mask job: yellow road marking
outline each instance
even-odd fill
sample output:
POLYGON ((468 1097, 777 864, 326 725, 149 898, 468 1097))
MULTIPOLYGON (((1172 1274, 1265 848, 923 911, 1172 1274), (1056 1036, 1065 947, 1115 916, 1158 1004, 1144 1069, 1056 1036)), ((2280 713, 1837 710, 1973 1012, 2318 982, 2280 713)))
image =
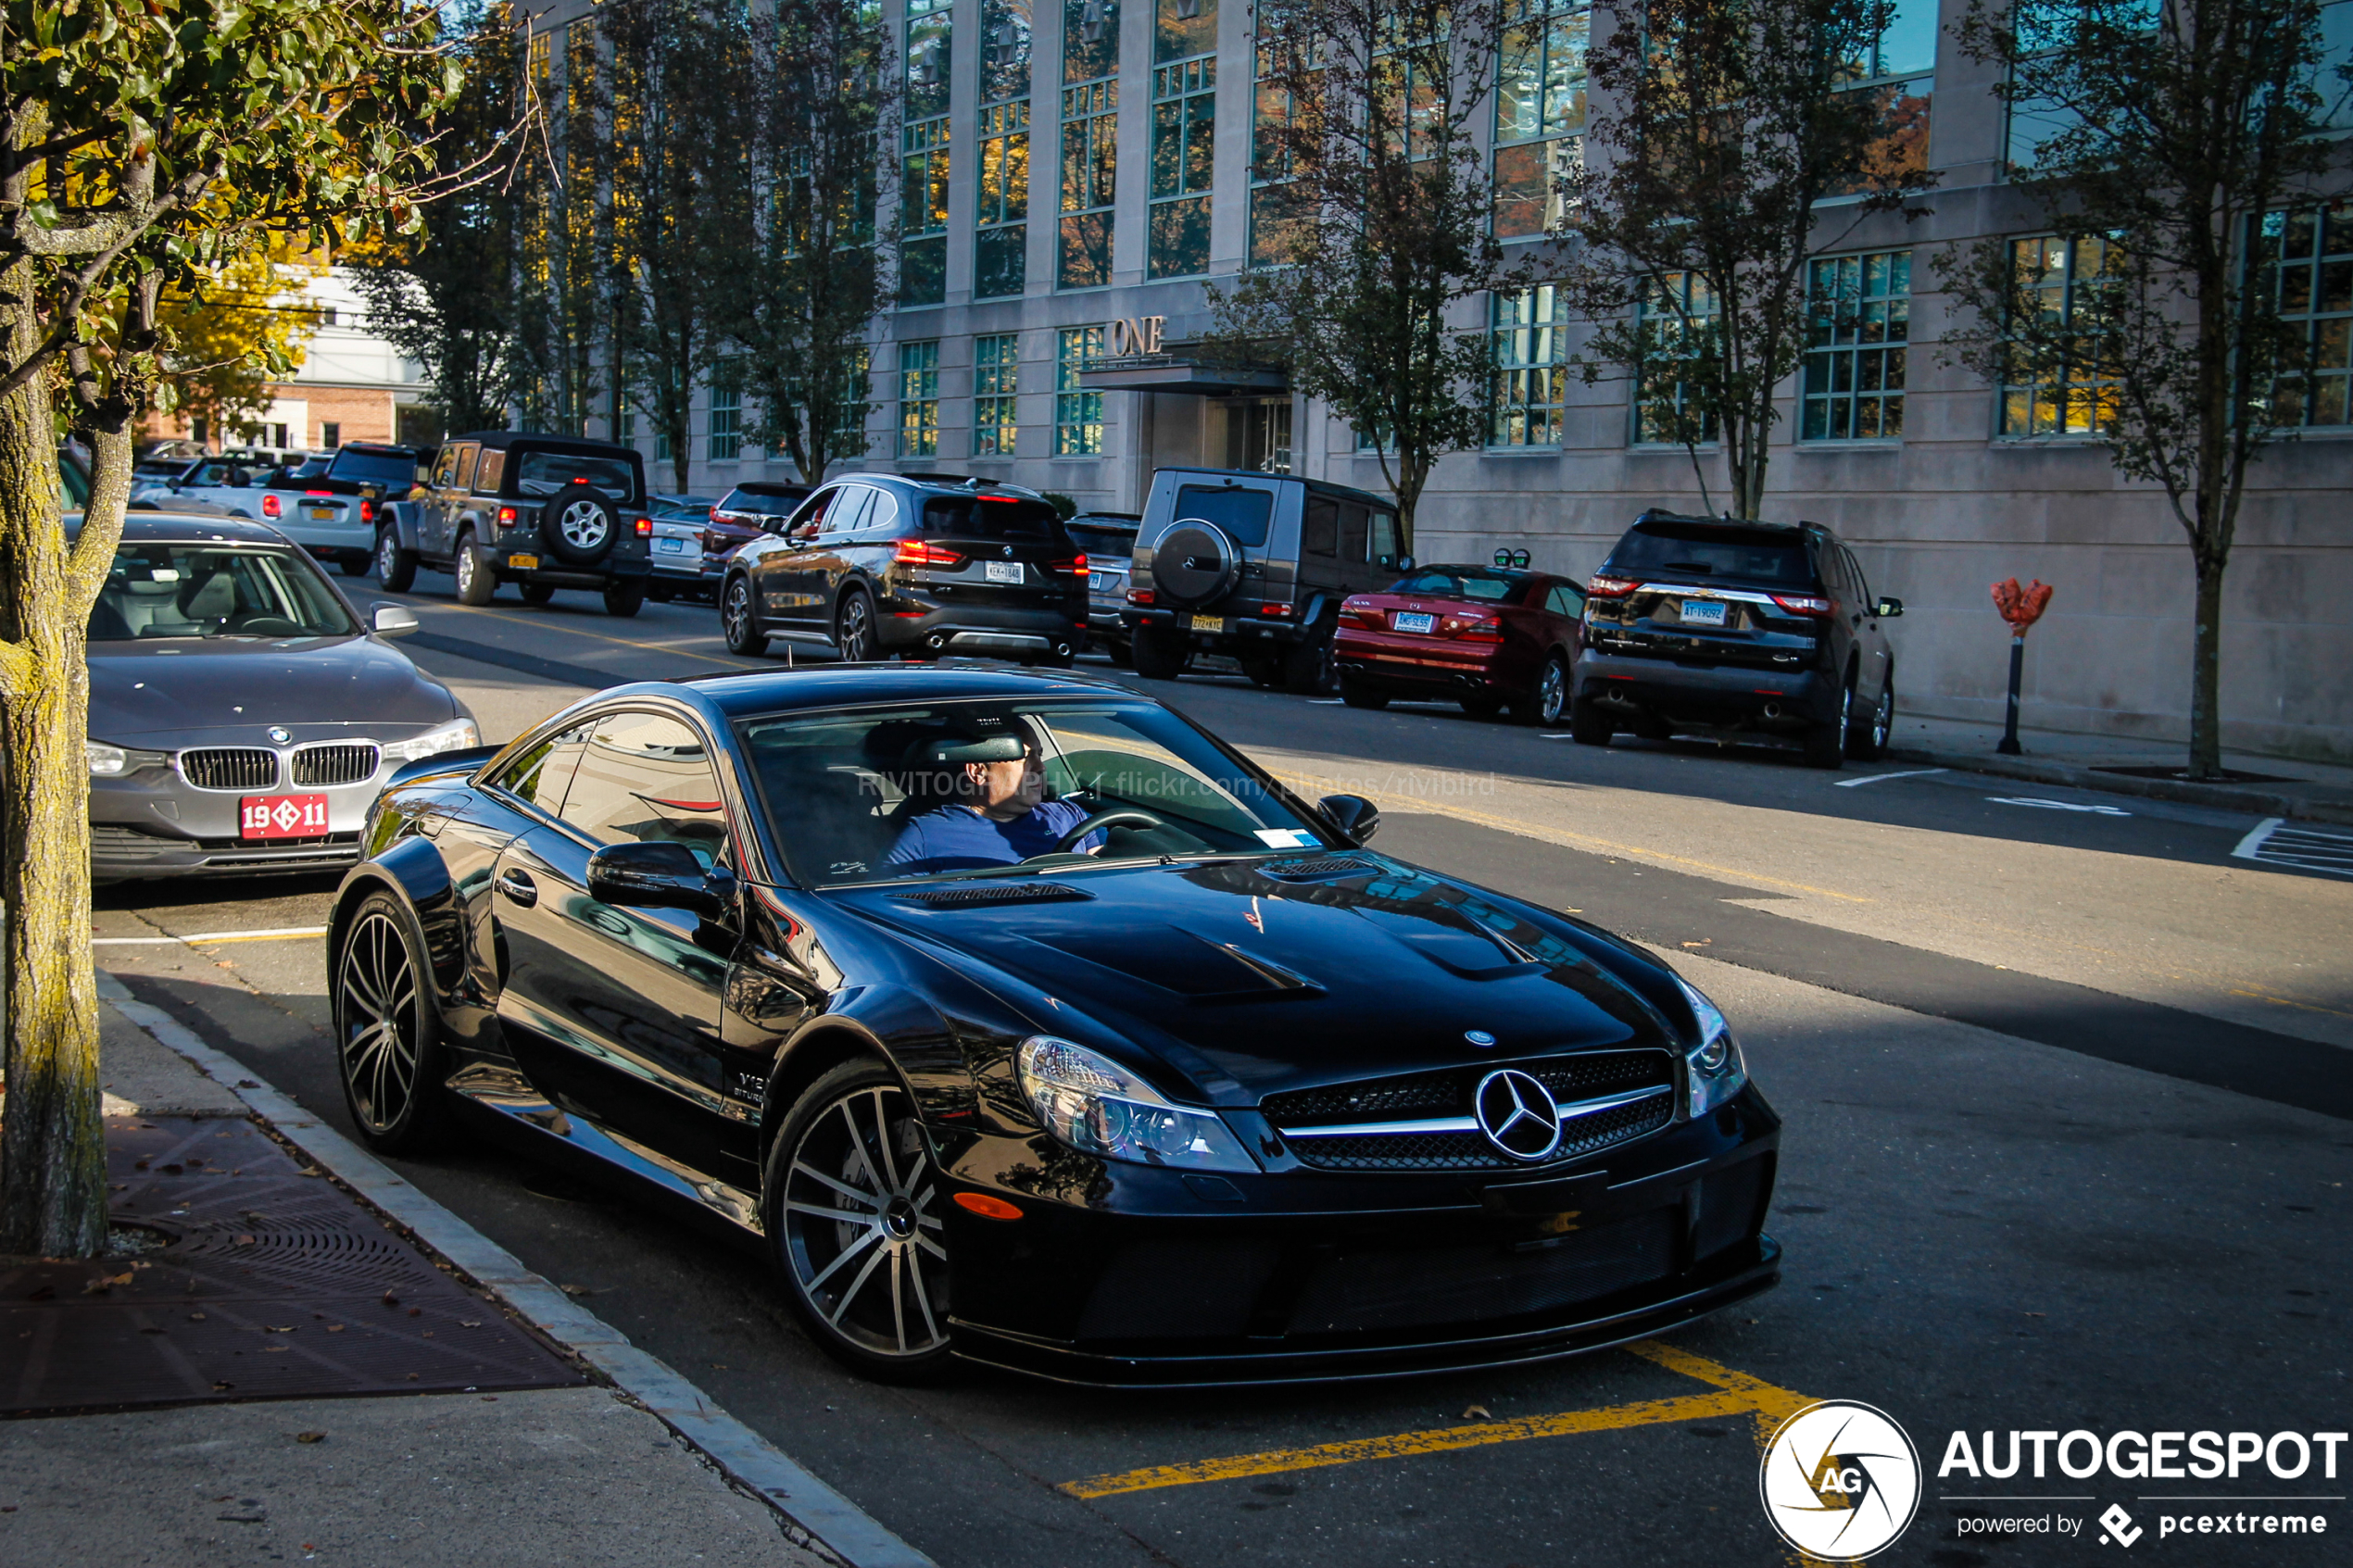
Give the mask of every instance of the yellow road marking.
MULTIPOLYGON (((1705 871, 1746 883, 1786 888, 1862 905, 1875 902, 1870 898, 1778 878, 1752 871, 1699 860, 1645 847, 1606 840, 1564 829, 1531 824, 1524 821, 1432 801, 1416 801, 1411 810, 1445 815, 1545 842, 1587 846, 1629 857, 1705 871)), ((1288 785, 1304 792, 1318 792, 1341 781, 1277 769, 1272 771, 1288 785)))
POLYGON ((1685 1376, 1714 1385, 1712 1392, 1613 1406, 1164 1465, 1067 1482, 1058 1489, 1081 1499, 1287 1472, 1470 1449, 1504 1443, 1712 1418, 1752 1416, 1757 1421, 1761 1443, 1779 1422, 1813 1400, 1658 1340, 1627 1346, 1634 1353, 1685 1376))
POLYGON ((448 607, 434 605, 427 607, 438 610, 451 609, 467 614, 502 620, 545 631, 551 631, 634 648, 673 654, 731 668, 750 670, 761 667, 730 658, 726 659, 703 654, 673 645, 630 639, 573 628, 542 617, 524 617, 513 613, 469 607, 448 607))

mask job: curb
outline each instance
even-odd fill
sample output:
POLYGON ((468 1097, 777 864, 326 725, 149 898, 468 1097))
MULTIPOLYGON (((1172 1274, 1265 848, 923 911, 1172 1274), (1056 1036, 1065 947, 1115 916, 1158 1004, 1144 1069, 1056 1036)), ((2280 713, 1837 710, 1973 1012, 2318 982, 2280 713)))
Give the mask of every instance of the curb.
POLYGON ((560 1345, 578 1355, 824 1550, 854 1568, 937 1568, 935 1563, 717 1405, 709 1396, 529 1269, 510 1254, 242 1064, 214 1049, 170 1014, 139 1000, 110 972, 96 971, 98 994, 161 1045, 185 1058, 331 1173, 497 1296, 560 1345))
POLYGON ((2353 825, 2353 800, 2319 800, 2243 786, 2141 778, 2105 772, 2087 767, 2028 758, 2013 758, 1926 746, 1895 745, 1885 749, 1888 759, 2024 781, 2211 808, 2262 817, 2278 817, 2353 825))

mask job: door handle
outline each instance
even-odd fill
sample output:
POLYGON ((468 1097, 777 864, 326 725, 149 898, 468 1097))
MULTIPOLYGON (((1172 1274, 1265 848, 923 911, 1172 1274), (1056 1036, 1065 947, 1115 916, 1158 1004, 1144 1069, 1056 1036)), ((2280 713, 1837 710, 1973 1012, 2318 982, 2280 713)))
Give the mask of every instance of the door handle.
POLYGON ((519 906, 528 907, 535 905, 537 897, 535 884, 528 874, 517 869, 510 868, 499 873, 495 882, 495 886, 519 906))

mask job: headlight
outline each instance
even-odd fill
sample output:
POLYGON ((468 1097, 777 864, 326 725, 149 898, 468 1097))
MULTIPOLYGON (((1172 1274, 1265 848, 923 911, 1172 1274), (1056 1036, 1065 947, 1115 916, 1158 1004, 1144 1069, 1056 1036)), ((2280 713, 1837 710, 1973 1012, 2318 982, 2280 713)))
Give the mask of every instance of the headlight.
POLYGON ((166 753, 123 747, 94 740, 86 740, 85 745, 88 768, 91 776, 103 777, 127 776, 146 768, 165 765, 169 759, 166 753))
POLYGON ((1708 998, 1678 977, 1678 983, 1698 1023, 1698 1043, 1687 1052, 1690 1085, 1689 1114, 1696 1119, 1736 1096, 1747 1082, 1743 1054, 1724 1017, 1708 998))
POLYGON ((459 719, 409 739, 384 744, 382 750, 384 759, 397 765, 452 750, 472 748, 480 746, 479 731, 472 719, 459 719))
POLYGON ((1039 1035, 1023 1042, 1016 1062, 1020 1083, 1038 1120, 1056 1139, 1076 1150, 1107 1159, 1201 1171, 1255 1172, 1258 1168, 1238 1139, 1215 1113, 1176 1108, 1130 1073, 1095 1052, 1062 1039, 1039 1035))

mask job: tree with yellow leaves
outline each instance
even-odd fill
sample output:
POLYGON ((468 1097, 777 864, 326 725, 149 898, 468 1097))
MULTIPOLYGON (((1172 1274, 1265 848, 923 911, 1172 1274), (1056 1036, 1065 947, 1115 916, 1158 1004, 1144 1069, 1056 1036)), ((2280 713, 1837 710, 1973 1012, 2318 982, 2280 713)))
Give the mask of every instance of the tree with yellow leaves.
POLYGON ((155 411, 204 420, 208 428, 251 437, 272 399, 269 385, 299 370, 319 322, 317 311, 301 299, 302 284, 327 272, 326 258, 292 236, 273 235, 266 247, 243 252, 159 294, 157 324, 165 345, 155 411))

